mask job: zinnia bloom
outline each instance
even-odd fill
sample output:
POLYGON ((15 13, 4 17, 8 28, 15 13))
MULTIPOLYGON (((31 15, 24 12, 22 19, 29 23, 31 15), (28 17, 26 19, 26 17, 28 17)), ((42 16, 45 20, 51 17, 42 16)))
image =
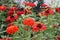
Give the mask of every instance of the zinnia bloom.
POLYGON ((60 36, 58 36, 57 35, 56 40, 60 40, 60 36))
POLYGON ((56 8, 56 10, 55 8, 56 12, 60 13, 60 8, 56 8))
POLYGON ((0 6, 0 10, 6 11, 4 10, 6 10, 6 6, 0 6))
POLYGON ((12 34, 18 31, 18 26, 14 25, 12 25, 6 28, 6 32, 9 34, 12 34))
POLYGON ((11 16, 9 16, 6 18, 6 22, 9 23, 13 22, 14 21, 13 16, 11 19, 11 16))
POLYGON ((26 18, 23 20, 23 24, 27 26, 31 26, 35 23, 34 19, 30 18, 26 18))
POLYGON ((6 22, 9 23, 13 22, 18 19, 18 16, 16 15, 14 16, 9 16, 6 18, 6 22))
POLYGON ((46 30, 46 25, 43 23, 35 23, 32 27, 32 31, 36 32, 44 30, 46 30))
POLYGON ((46 11, 45 10, 45 15, 48 16, 49 15, 53 15, 54 13, 55 12, 51 9, 50 9, 46 11))
POLYGON ((47 16, 48 18, 49 15, 53 15, 54 13, 55 12, 51 9, 41 12, 42 17, 43 16, 47 16))
POLYGON ((8 11, 8 16, 12 16, 14 13, 14 11, 8 11))
POLYGON ((37 16, 43 15, 41 16, 47 16, 48 18, 49 15, 53 15, 54 13, 55 12, 51 9, 47 9, 49 10, 43 11, 37 14, 37 16))

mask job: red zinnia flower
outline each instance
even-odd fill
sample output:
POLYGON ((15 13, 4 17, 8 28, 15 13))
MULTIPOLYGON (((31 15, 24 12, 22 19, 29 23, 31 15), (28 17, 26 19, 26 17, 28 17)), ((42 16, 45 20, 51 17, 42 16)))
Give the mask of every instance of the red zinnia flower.
POLYGON ((23 20, 23 24, 27 26, 31 26, 36 22, 31 18, 26 18, 23 20))
POLYGON ((14 11, 8 11, 8 16, 12 16, 14 13, 14 11))
POLYGON ((56 10, 55 8, 56 12, 60 13, 60 8, 56 8, 56 10))
POLYGON ((55 12, 51 9, 48 10, 44 12, 41 12, 41 14, 46 16, 51 15, 55 14, 53 13, 55 12))
POLYGON ((54 14, 53 10, 52 9, 48 9, 50 10, 45 11, 45 14, 46 16, 54 14))
POLYGON ((11 11, 14 11, 19 9, 16 7, 12 7, 8 9, 11 11))
POLYGON ((46 13, 53 14, 54 14, 53 10, 51 9, 50 9, 46 11, 46 13))
POLYGON ((51 9, 48 10, 44 11, 43 11, 37 14, 37 16, 43 15, 41 16, 47 16, 48 18, 49 15, 53 15, 54 13, 55 12, 51 9))
POLYGON ((14 17, 12 16, 8 16, 6 19, 7 24, 8 23, 12 23, 11 22, 15 21, 14 17))
POLYGON ((6 32, 9 34, 12 34, 18 31, 18 26, 14 25, 12 25, 6 28, 6 32))
POLYGON ((22 11, 17 11, 17 13, 16 13, 19 17, 22 13, 23 14, 25 13, 22 11))
POLYGON ((9 16, 6 18, 6 22, 9 23, 14 22, 17 18, 18 20, 18 16, 16 15, 14 16, 9 16))
POLYGON ((46 25, 42 23, 35 23, 32 27, 32 31, 37 32, 40 30, 40 31, 45 30, 46 30, 46 25))
POLYGON ((57 35, 56 40, 60 40, 60 36, 58 36, 57 35))
POLYGON ((4 10, 6 10, 6 6, 0 6, 0 10, 6 11, 4 10))

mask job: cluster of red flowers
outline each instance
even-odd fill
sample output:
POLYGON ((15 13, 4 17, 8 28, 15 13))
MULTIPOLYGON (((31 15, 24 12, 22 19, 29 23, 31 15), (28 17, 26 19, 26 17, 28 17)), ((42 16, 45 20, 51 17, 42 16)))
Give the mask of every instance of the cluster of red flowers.
POLYGON ((40 5, 43 7, 43 11, 38 13, 37 16, 43 15, 41 16, 47 16, 48 18, 49 15, 53 15, 55 10, 56 12, 60 13, 60 8, 53 8, 53 9, 47 5, 45 4, 40 5))
MULTIPOLYGON (((7 29, 6 27, 6 32, 9 34, 13 34, 14 33, 18 30, 18 26, 17 28, 16 26, 11 24, 13 22, 18 19, 19 15, 20 17, 21 15, 26 13, 26 11, 29 15, 31 12, 29 12, 29 9, 23 9, 25 8, 18 9, 18 8, 14 6, 15 7, 11 7, 8 9, 8 13, 7 16, 6 21, 8 25, 7 29), (12 26, 11 27, 11 25, 12 25, 12 26)), ((4 8, 5 8, 5 7, 4 6, 4 8)), ((33 22, 34 22, 34 21, 33 20, 33 22)), ((31 23, 31 25, 32 25, 32 24, 31 23)))
POLYGON ((12 25, 11 23, 18 19, 18 15, 13 12, 18 10, 18 8, 16 7, 12 7, 8 9, 8 13, 7 16, 6 21, 8 25, 6 29, 6 31, 8 34, 12 34, 18 31, 18 26, 12 25), (9 25, 10 25, 10 26, 9 27, 9 25))
POLYGON ((18 19, 19 16, 23 14, 27 14, 25 13, 28 12, 28 14, 32 12, 26 11, 29 9, 24 9, 22 8, 18 10, 18 8, 16 7, 11 7, 10 9, 9 7, 8 16, 6 19, 7 23, 9 23, 13 22, 18 19), (16 11, 18 12, 15 12, 16 11))
MULTIPOLYGON (((15 7, 10 7, 8 10, 6 21, 8 25, 7 26, 6 31, 9 35, 17 32, 18 30, 18 26, 11 24, 13 22, 18 19, 18 17, 22 15, 22 14, 26 14, 26 13, 30 14, 31 13, 30 9, 26 8, 28 9, 22 9, 24 8, 18 9, 18 8, 14 6, 15 7)), ((36 32, 43 31, 47 29, 45 24, 41 22, 34 22, 36 21, 32 18, 26 18, 23 20, 23 24, 26 26, 30 26, 32 30, 32 31, 36 32)), ((49 17, 47 16, 52 15, 54 14, 54 10, 50 8, 46 8, 48 9, 42 12, 38 13, 39 17, 41 15, 49 17)), ((37 6, 35 4, 28 2, 24 2, 25 5, 32 7, 37 6)), ((7 9, 7 7, 5 6, 0 6, 0 10, 2 11, 6 11, 7 9)), ((55 11, 59 13, 60 13, 60 8, 55 8, 55 11)), ((45 4, 42 4, 43 7, 49 7, 45 4)), ((60 40, 60 36, 57 36, 57 40, 60 40)), ((3 40, 11 40, 6 38, 5 38, 3 40)), ((54 27, 56 27, 55 24, 54 27)), ((0 39, 1 40, 3 39, 0 39)))
MULTIPOLYGON (((11 25, 7 27, 6 32, 9 34, 11 34, 15 32, 16 31, 11 31, 10 33, 10 30, 15 29, 15 27, 18 29, 17 27, 13 25, 13 26, 11 26, 12 24, 11 23, 18 19, 18 18, 21 14, 25 14, 26 12, 31 13, 29 12, 30 10, 28 8, 26 9, 21 8, 19 11, 17 7, 11 7, 8 9, 8 15, 7 13, 6 23, 7 21, 8 25, 11 25), (27 10, 28 10, 28 11, 27 12, 27 10), (16 13, 16 11, 17 11, 17 12, 16 13), (7 32, 7 30, 8 30, 8 31, 7 32)), ((46 30, 46 25, 43 23, 35 23, 35 20, 31 18, 26 18, 23 20, 23 24, 27 26, 31 26, 33 31, 38 32, 40 30, 41 31, 42 30, 46 30)), ((46 10, 40 13, 39 14, 47 16, 50 15, 54 14, 54 13, 53 9, 49 9, 47 10, 46 10)), ((28 2, 24 2, 24 4, 32 7, 36 5, 35 4, 28 2)), ((0 6, 0 10, 4 10, 5 11, 7 9, 6 6, 0 6)), ((59 12, 60 12, 60 8, 56 8, 56 11, 59 12)), ((47 7, 45 6, 49 7, 45 4, 42 4, 43 7, 47 7)))
POLYGON ((19 9, 16 7, 11 7, 10 9, 9 7, 8 13, 8 17, 6 18, 6 22, 9 23, 13 22, 18 19, 18 15, 17 15, 13 12, 19 9), (14 14, 15 14, 15 15, 14 16, 14 14))
MULTIPOLYGON (((7 16, 6 20, 7 24, 6 32, 9 34, 13 34, 13 33, 17 32, 18 28, 17 26, 13 25, 12 26, 12 22, 13 22, 18 19, 18 17, 22 15, 22 14, 26 14, 26 13, 30 14, 31 13, 30 9, 26 8, 28 9, 20 8, 20 9, 15 6, 8 8, 4 5, 5 6, 0 6, 0 11, 6 11, 7 9, 8 13, 7 11, 7 16)), ((30 4, 29 4, 30 6, 32 5, 30 4)), ((34 21, 33 20, 33 22, 34 22, 34 21)), ((32 24, 31 23, 31 25, 32 25, 32 24)))
POLYGON ((54 13, 55 12, 51 9, 48 10, 44 11, 43 11, 37 14, 37 16, 43 15, 41 16, 47 16, 48 18, 49 15, 53 15, 54 13))
POLYGON ((37 32, 40 30, 40 31, 45 30, 46 30, 46 25, 44 23, 40 23, 39 21, 39 23, 35 23, 35 21, 31 18, 26 18, 23 20, 23 24, 27 26, 31 26, 32 27, 32 31, 37 32))
POLYGON ((56 12, 60 13, 60 8, 56 8, 56 12))

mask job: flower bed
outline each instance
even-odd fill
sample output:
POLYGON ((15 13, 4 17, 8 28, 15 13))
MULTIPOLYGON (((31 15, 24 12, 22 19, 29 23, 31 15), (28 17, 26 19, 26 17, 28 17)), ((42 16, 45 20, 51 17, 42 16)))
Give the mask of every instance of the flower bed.
POLYGON ((44 3, 40 5, 41 7, 41 9, 34 4, 34 3, 29 2, 25 2, 22 4, 26 6, 22 8, 20 8, 16 5, 18 4, 16 4, 11 1, 6 0, 8 1, 2 1, 1 0, 2 4, 1 2, 2 5, 0 5, 0 40, 60 40, 60 8, 59 7, 53 8, 52 8, 45 4, 44 3), (35 12, 35 8, 39 8, 36 10, 35 12), (9 1, 7 2, 9 3, 8 4, 5 2, 9 1))

